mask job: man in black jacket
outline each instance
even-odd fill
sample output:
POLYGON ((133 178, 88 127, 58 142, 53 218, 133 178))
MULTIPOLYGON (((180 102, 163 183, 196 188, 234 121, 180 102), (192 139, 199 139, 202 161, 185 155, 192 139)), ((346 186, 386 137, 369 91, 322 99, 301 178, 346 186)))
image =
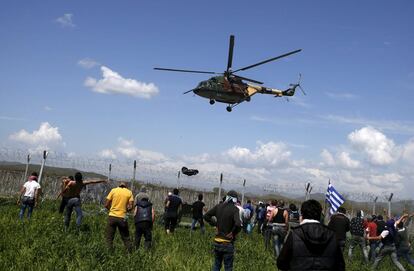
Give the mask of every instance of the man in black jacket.
POLYGON ((301 207, 301 218, 300 226, 292 228, 286 239, 285 243, 277 260, 277 267, 281 270, 331 270, 340 271, 345 270, 345 265, 342 253, 336 239, 335 232, 319 222, 321 217, 322 209, 320 203, 315 200, 308 200, 303 203, 301 207))
POLYGON ((238 196, 236 192, 231 189, 227 194, 225 201, 215 206, 204 215, 204 219, 211 225, 216 227, 217 231, 214 241, 214 247, 215 261, 213 267, 213 271, 220 271, 222 263, 224 260, 224 267, 226 271, 233 270, 234 250, 234 243, 236 235, 241 231, 241 223, 239 210, 235 204, 237 201, 238 196), (215 221, 212 217, 216 217, 215 221))
POLYGON ((341 248, 342 251, 344 251, 346 240, 346 233, 351 230, 350 229, 350 221, 346 215, 346 209, 342 207, 339 207, 337 211, 330 219, 328 226, 331 229, 336 233, 336 238, 338 243, 341 248))

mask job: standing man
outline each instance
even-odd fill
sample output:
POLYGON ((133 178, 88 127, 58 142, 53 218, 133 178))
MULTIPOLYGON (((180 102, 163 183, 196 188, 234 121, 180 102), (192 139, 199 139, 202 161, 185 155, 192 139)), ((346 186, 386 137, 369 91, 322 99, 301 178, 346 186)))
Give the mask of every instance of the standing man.
POLYGON ((143 234, 145 239, 144 248, 147 250, 151 248, 152 242, 152 231, 153 223, 155 219, 155 213, 152 204, 147 196, 142 196, 135 205, 134 215, 135 227, 135 245, 136 249, 139 249, 141 238, 143 234))
POLYGON ((256 207, 255 214, 256 212, 255 225, 257 222, 257 226, 258 232, 260 235, 262 232, 263 225, 266 217, 266 208, 263 202, 261 201, 259 201, 259 205, 256 207))
POLYGON ((182 201, 180 197, 179 196, 179 189, 175 188, 172 195, 167 198, 166 204, 165 225, 165 229, 167 234, 173 233, 177 225, 178 217, 179 210, 180 210, 182 205, 182 201))
POLYGON ((344 251, 345 247, 346 239, 346 233, 351 230, 350 229, 350 222, 348 218, 347 216, 346 218, 346 209, 343 207, 339 207, 337 211, 334 215, 332 215, 328 224, 329 225, 327 226, 335 232, 337 241, 342 251, 344 251))
POLYGON ((38 176, 37 172, 33 172, 26 182, 25 182, 20 191, 19 196, 17 203, 18 204, 22 203, 21 204, 21 206, 19 214, 19 219, 23 219, 26 208, 28 208, 27 218, 30 219, 33 211, 34 207, 37 206, 39 195, 41 188, 40 184, 37 182, 38 176))
POLYGON ((113 188, 108 195, 106 199, 105 207, 109 210, 109 214, 107 227, 106 232, 106 238, 108 247, 112 252, 113 248, 113 242, 117 227, 126 248, 130 253, 132 250, 131 241, 130 241, 128 224, 126 213, 131 210, 134 202, 134 199, 131 191, 127 189, 126 185, 123 181, 117 188, 113 188))
POLYGON ((203 212, 205 205, 203 201, 203 195, 201 194, 198 195, 198 200, 193 203, 192 206, 192 211, 193 215, 192 220, 191 230, 194 230, 197 222, 199 223, 201 231, 204 235, 205 231, 205 229, 203 217, 203 212))
POLYGON ((213 267, 213 271, 219 271, 224 260, 224 267, 225 271, 229 271, 233 270, 234 250, 234 244, 236 236, 241 231, 241 223, 238 206, 236 206, 238 195, 234 190, 230 190, 227 194, 225 201, 215 206, 204 215, 204 219, 211 225, 216 227, 217 231, 214 241, 214 249, 215 259, 213 267), (217 218, 214 220, 211 218, 213 217, 217 218))
POLYGON ((105 182, 105 180, 96 180, 84 181, 81 173, 77 172, 74 177, 74 180, 68 180, 66 187, 62 190, 61 195, 65 197, 67 201, 66 206, 66 211, 64 219, 65 230, 67 230, 69 226, 73 209, 75 210, 76 214, 76 220, 77 228, 79 229, 82 221, 83 215, 81 207, 81 203, 80 194, 83 188, 87 185, 101 183, 105 182))
POLYGON ((330 229, 326 226, 320 223, 322 208, 321 204, 317 201, 313 199, 303 202, 301 209, 300 226, 293 228, 289 232, 285 243, 277 260, 277 267, 281 270, 325 270, 340 271, 345 270, 345 265, 342 252, 336 240, 335 232, 330 229))
POLYGON ((364 228, 363 211, 361 210, 357 212, 357 216, 351 219, 350 224, 350 230, 352 237, 350 243, 348 254, 348 256, 351 260, 353 250, 356 246, 360 247, 363 253, 364 257, 366 263, 369 263, 368 257, 368 253, 364 236, 365 231, 364 228))

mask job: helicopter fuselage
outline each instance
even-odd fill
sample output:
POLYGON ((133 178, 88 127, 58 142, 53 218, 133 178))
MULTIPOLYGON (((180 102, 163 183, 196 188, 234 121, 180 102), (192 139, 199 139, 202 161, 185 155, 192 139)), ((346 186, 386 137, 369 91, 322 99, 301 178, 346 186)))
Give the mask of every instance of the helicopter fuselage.
POLYGON ((243 102, 243 101, 250 100, 250 96, 247 91, 248 85, 240 80, 231 82, 222 76, 217 76, 209 79, 205 81, 200 82, 198 86, 193 90, 194 94, 204 98, 210 99, 211 101, 215 101, 230 104, 235 104, 243 102))

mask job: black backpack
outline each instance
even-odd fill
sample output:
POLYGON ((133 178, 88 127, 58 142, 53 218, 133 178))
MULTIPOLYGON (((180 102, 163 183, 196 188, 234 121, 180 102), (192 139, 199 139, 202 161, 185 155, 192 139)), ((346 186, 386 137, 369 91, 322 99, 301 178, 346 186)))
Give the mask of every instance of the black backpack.
POLYGON ((137 205, 137 213, 134 218, 135 222, 135 223, 144 222, 144 221, 148 222, 152 222, 152 203, 149 203, 151 202, 140 200, 142 201, 137 202, 136 207, 137 205))

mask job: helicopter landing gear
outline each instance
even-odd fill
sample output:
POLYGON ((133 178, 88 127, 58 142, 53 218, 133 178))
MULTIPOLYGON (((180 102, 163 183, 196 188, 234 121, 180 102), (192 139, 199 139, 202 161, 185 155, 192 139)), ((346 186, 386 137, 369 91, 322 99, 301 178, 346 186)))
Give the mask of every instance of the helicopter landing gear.
POLYGON ((232 107, 231 106, 227 106, 226 109, 229 113, 230 112, 232 111, 232 107))
POLYGON ((209 102, 211 106, 212 105, 215 104, 215 100, 211 99, 209 102))
POLYGON ((249 95, 248 98, 247 96, 245 100, 248 102, 252 101, 251 100, 251 97, 249 95))

